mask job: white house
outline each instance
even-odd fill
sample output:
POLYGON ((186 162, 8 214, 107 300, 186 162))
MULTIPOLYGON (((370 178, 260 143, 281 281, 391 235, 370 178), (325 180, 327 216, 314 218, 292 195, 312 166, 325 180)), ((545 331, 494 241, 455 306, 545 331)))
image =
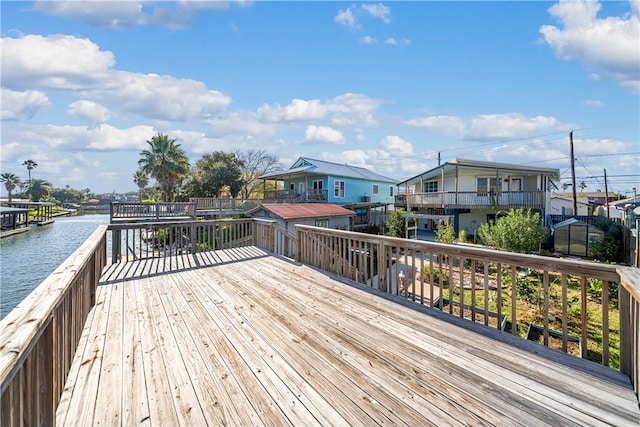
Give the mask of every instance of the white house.
MULTIPOLYGON (((560 176, 559 169, 531 167, 513 164, 487 162, 461 159, 455 159, 399 183, 399 194, 396 198, 395 205, 417 214, 434 215, 453 215, 455 233, 464 229, 468 235, 475 235, 478 226, 494 218, 501 213, 512 208, 525 208, 538 212, 543 219, 549 211, 551 191, 556 186, 553 181, 558 181, 560 176)), ((422 224, 426 229, 437 226, 433 220, 422 224)))
POLYGON ((550 201, 550 208, 548 213, 552 215, 571 215, 586 216, 591 215, 592 208, 587 198, 576 197, 577 213, 573 213, 573 198, 552 194, 550 201))

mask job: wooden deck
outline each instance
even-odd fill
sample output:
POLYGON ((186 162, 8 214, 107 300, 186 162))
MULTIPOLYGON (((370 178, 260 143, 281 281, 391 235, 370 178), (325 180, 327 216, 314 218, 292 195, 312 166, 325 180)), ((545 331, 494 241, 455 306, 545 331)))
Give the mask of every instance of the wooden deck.
POLYGON ((249 247, 152 261, 138 261, 107 267, 97 291, 95 308, 89 314, 57 413, 57 425, 297 425, 617 425, 639 425, 640 413, 629 379, 616 371, 408 301, 336 279, 323 272, 249 247))

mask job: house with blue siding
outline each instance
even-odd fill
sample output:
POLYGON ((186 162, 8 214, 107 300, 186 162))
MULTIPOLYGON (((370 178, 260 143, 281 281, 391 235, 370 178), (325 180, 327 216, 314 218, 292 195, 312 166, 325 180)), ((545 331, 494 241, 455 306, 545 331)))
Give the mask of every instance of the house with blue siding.
POLYGON ((366 228, 373 224, 380 226, 386 221, 386 208, 394 203, 394 198, 397 189, 396 180, 384 176, 371 171, 366 168, 301 157, 287 170, 275 172, 263 175, 258 178, 266 182, 275 180, 277 191, 265 191, 263 203, 332 203, 352 210, 357 213, 352 229, 366 228))
POLYGON ((393 204, 397 181, 370 171, 365 168, 301 157, 288 170, 275 172, 258 177, 263 181, 272 180, 278 182, 278 187, 283 189, 265 192, 265 201, 288 202, 288 203, 325 202, 337 204, 341 206, 368 203, 383 205, 393 204))

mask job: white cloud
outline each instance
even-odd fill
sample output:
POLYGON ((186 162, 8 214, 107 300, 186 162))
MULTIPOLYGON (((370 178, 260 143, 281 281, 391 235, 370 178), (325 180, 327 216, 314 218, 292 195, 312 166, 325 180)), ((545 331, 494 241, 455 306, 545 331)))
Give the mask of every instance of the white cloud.
POLYGON ((380 19, 383 22, 388 24, 391 19, 391 9, 385 6, 381 3, 377 4, 361 4, 361 8, 370 14, 370 15, 380 19))
POLYGON ((113 66, 115 62, 112 52, 101 51, 97 45, 89 40, 63 35, 53 35, 45 37, 37 35, 28 35, 21 38, 13 38, 3 37, 0 42, 0 47, 2 63, 2 76, 3 86, 13 89, 23 89, 37 87, 42 87, 56 89, 82 89, 94 86, 100 79, 104 78, 109 68, 113 66))
POLYGON ((368 35, 361 37, 361 43, 366 44, 372 44, 376 43, 376 39, 368 35))
POLYGON ((268 123, 277 123, 284 124, 298 122, 320 121, 331 115, 331 123, 335 126, 375 126, 377 123, 373 116, 373 112, 382 102, 362 94, 346 93, 324 102, 317 99, 309 100, 293 99, 290 104, 283 106, 278 105, 272 106, 265 104, 257 109, 256 115, 258 119, 268 123))
POLYGON ((562 28, 550 25, 545 25, 540 28, 540 32, 543 36, 545 42, 549 44, 559 58, 566 60, 578 60, 586 66, 595 68, 600 71, 604 78, 617 81, 622 85, 640 93, 640 69, 638 65, 640 61, 640 7, 637 0, 631 0, 631 13, 621 17, 597 18, 601 5, 598 1, 590 0, 570 1, 562 0, 549 9, 549 13, 561 22, 562 28))
POLYGON ((478 140, 492 140, 509 139, 529 137, 552 130, 557 131, 568 127, 561 124, 556 118, 543 116, 529 117, 516 113, 510 113, 507 114, 480 115, 473 118, 469 124, 465 135, 465 139, 478 140))
POLYGON ((427 116, 429 117, 416 118, 405 121, 404 123, 410 126, 425 129, 436 134, 449 135, 461 137, 464 133, 465 125, 463 120, 459 117, 451 116, 427 116))
POLYGON ((108 109, 100 104, 91 101, 83 100, 77 101, 70 104, 67 110, 67 115, 85 120, 92 124, 97 124, 106 122, 109 118, 110 114, 108 109))
POLYGON ((272 107, 265 104, 257 110, 258 116, 265 120, 272 122, 284 121, 289 122, 316 120, 324 118, 327 113, 327 108, 322 105, 320 101, 316 99, 308 101, 300 99, 293 99, 289 105, 282 107, 279 105, 272 107))
POLYGON ((189 79, 181 79, 165 75, 135 73, 111 69, 115 62, 112 52, 101 51, 97 45, 89 40, 68 36, 53 35, 48 37, 36 36, 26 36, 20 39, 2 38, 3 85, 13 89, 38 87, 73 91, 89 101, 98 101, 105 106, 117 105, 122 112, 139 114, 143 117, 160 120, 183 120, 208 118, 225 110, 231 101, 230 97, 218 91, 208 89, 204 83, 189 79))
POLYGON ((279 123, 263 123, 258 115, 247 111, 235 111, 204 121, 211 126, 209 133, 215 136, 222 136, 232 134, 237 134, 246 136, 250 135, 255 136, 271 136, 275 134, 279 127, 279 123))
POLYGON ((142 25, 155 25, 173 29, 182 29, 190 26, 192 14, 205 12, 210 9, 223 9, 235 4, 242 6, 249 6, 251 1, 193 1, 163 2, 135 1, 131 0, 118 2, 115 8, 113 1, 94 0, 88 1, 66 0, 39 0, 34 3, 34 9, 48 15, 79 20, 89 25, 116 30, 120 30, 142 25))
POLYGON ((123 111, 137 113, 144 117, 165 120, 183 120, 208 118, 225 110, 231 102, 231 98, 218 91, 208 89, 205 84, 199 81, 188 79, 179 79, 168 75, 146 74, 118 71, 110 74, 108 79, 104 79, 102 86, 80 92, 84 95, 120 105, 123 111))
POLYGON ((19 132, 21 143, 41 146, 43 144, 59 151, 70 151, 75 152, 90 151, 139 150, 145 148, 145 141, 151 138, 156 132, 152 127, 142 125, 121 129, 104 123, 92 128, 86 126, 54 125, 40 125, 21 128, 19 132))
POLYGON ((398 44, 397 40, 391 37, 390 37, 386 39, 384 43, 387 44, 392 45, 396 45, 398 44))
POLYGON ((395 155, 403 156, 407 156, 413 154, 413 148, 412 144, 404 140, 400 137, 396 135, 388 135, 381 140, 380 146, 391 153, 395 155))
POLYGON ((335 126, 376 126, 377 122, 373 116, 372 112, 378 108, 382 103, 381 101, 362 94, 346 93, 336 97, 328 103, 327 107, 330 112, 335 113, 331 123, 335 126))
POLYGON ((583 100, 583 105, 587 106, 596 107, 602 107, 605 105, 602 101, 598 100, 585 100, 584 102, 583 100))
POLYGON ((405 45, 409 45, 411 44, 411 40, 404 38, 403 40, 403 44, 405 45))
POLYGON ((344 10, 339 10, 335 17, 334 16, 334 21, 339 24, 350 28, 355 29, 359 28, 356 18, 354 14, 354 10, 355 6, 352 5, 344 10))
POLYGON ((38 112, 50 106, 51 104, 47 96, 41 92, 33 90, 29 90, 21 92, 0 87, 1 111, 0 116, 2 120, 26 120, 30 119, 38 112))
POLYGON ((343 144, 345 141, 344 135, 339 131, 330 127, 324 126, 309 125, 306 129, 305 134, 305 142, 316 142, 332 144, 343 144))
POLYGON ((468 120, 455 116, 430 116, 411 119, 403 122, 406 125, 423 129, 435 134, 445 135, 467 140, 505 140, 528 137, 547 132, 563 131, 571 129, 573 125, 560 123, 556 118, 544 116, 528 117, 518 113, 509 113, 505 114, 491 114, 475 116, 468 120))

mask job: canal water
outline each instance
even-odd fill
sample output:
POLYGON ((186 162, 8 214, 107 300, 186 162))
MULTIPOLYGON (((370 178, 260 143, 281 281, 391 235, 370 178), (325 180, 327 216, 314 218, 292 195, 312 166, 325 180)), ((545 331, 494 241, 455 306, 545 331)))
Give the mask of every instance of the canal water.
POLYGON ((100 224, 109 224, 109 214, 89 214, 67 217, 55 217, 55 223, 40 227, 33 227, 27 232, 0 239, 0 320, 4 317, 79 247, 96 229, 100 224))

